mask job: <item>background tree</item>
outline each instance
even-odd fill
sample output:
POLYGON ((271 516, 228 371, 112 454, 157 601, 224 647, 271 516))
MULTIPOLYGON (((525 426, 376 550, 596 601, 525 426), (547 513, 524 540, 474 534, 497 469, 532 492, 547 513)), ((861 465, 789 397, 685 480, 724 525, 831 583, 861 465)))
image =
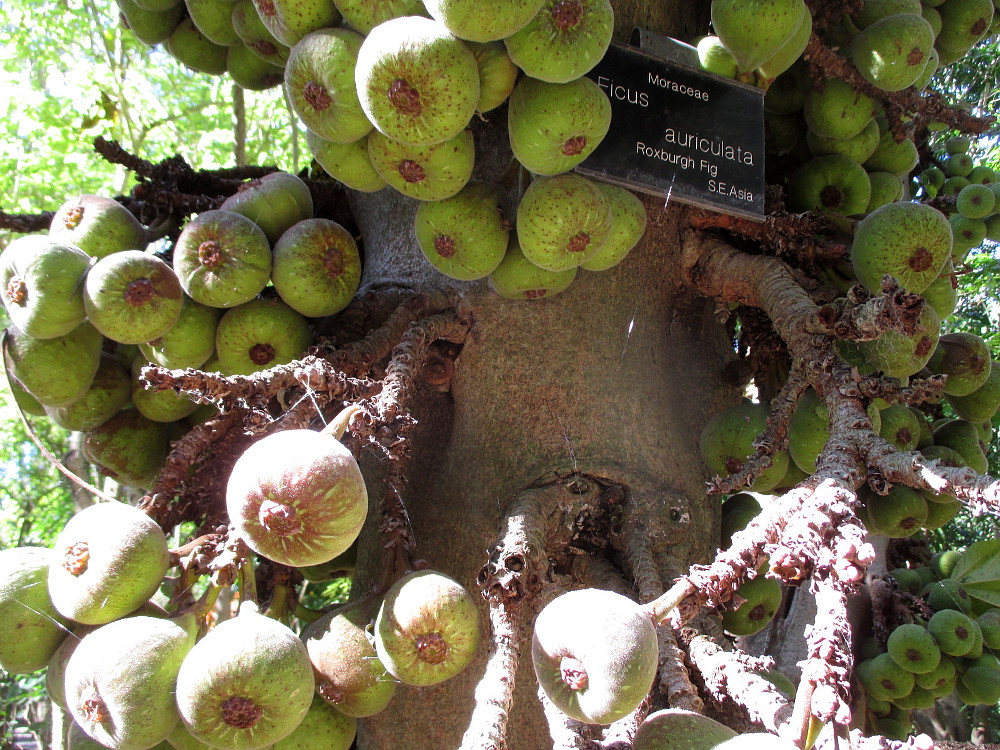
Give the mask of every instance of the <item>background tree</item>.
MULTIPOLYGON (((414 201, 390 190, 369 194, 336 190, 318 179, 310 184, 319 210, 339 219, 364 239, 363 293, 338 318, 316 322, 312 355, 249 378, 149 370, 144 379, 215 404, 224 413, 181 437, 142 506, 167 529, 185 520, 213 534, 227 519, 220 494, 233 463, 248 445, 271 431, 331 422, 348 402, 358 404, 344 442, 361 457, 375 507, 361 539, 353 589, 358 597, 381 592, 408 570, 428 565, 483 593, 493 643, 467 671, 435 688, 400 687, 391 712, 361 722, 360 747, 460 747, 564 747, 625 747, 646 710, 665 704, 707 712, 742 730, 752 722, 803 743, 812 718, 831 727, 865 715, 849 683, 859 631, 848 626, 849 611, 868 596, 875 604, 875 628, 890 628, 894 593, 877 578, 861 588, 873 556, 864 539, 858 490, 866 481, 878 492, 891 483, 950 493, 978 509, 997 509, 997 482, 964 469, 939 467, 910 452, 899 452, 877 437, 865 408, 873 399, 920 404, 940 398, 941 378, 917 376, 908 383, 859 374, 842 360, 834 340, 870 338, 896 326, 912 333, 922 303, 896 287, 839 298, 809 279, 819 267, 846 259, 853 224, 817 214, 789 214, 778 191, 769 196, 769 220, 756 224, 644 197, 648 226, 640 244, 619 267, 604 273, 580 273, 569 290, 545 300, 515 301, 499 298, 484 281, 468 284, 445 278, 428 265, 413 241, 414 201), (524 648, 535 612, 556 593, 584 585, 628 591, 646 603, 668 593, 659 634, 660 669, 650 701, 603 734, 568 720, 538 696, 524 648), (767 558, 772 573, 817 607, 807 631, 801 619, 779 666, 802 675, 794 702, 753 671, 763 663, 733 648, 710 613, 730 603, 737 585, 767 558), (809 385, 829 408, 831 437, 812 477, 790 480, 727 551, 719 554, 720 497, 752 483, 787 444, 787 421, 809 385), (712 416, 738 403, 751 379, 772 413, 751 458, 728 478, 709 478, 696 439, 712 416)), ((146 221, 168 222, 215 206, 238 185, 226 171, 229 124, 221 120, 219 82, 182 106, 158 108, 184 75, 168 69, 146 106, 136 105, 127 37, 109 29, 81 47, 102 63, 105 82, 82 97, 100 103, 84 124, 106 117, 119 144, 98 143, 105 162, 127 166, 140 181, 127 204, 146 221), (169 129, 189 150, 191 124, 203 135, 187 160, 209 171, 197 174, 177 162, 161 162, 173 145, 150 148, 154 133, 169 129)), ((617 3, 614 38, 625 41, 634 25, 686 40, 708 31, 709 3, 617 3)), ((524 186, 513 167, 503 111, 473 121, 477 178, 501 182, 516 197, 524 186)), ((944 107, 940 99, 904 93, 877 97, 916 118, 908 137, 925 143, 931 119, 979 132, 987 123, 944 107)), ((814 77, 839 76, 865 87, 816 36, 805 52, 814 77)), ((8 187, 12 210, 54 206, 75 183, 42 196, 8 187)), ((54 56, 29 46, 48 42, 23 38, 16 60, 33 60, 35 77, 54 56)), ((817 31, 857 8, 848 3, 813 10, 817 31)), ((769 182, 778 186, 792 169, 787 153, 768 162, 769 182)), ((983 298, 990 294, 992 257, 972 262, 983 298)), ((989 90, 984 84, 955 76, 943 82, 955 92, 989 90)), ((966 313, 987 332, 992 313, 982 304, 966 313)), ((265 142, 246 162, 268 163, 273 152, 265 142)), ((24 173, 35 150, 25 149, 11 174, 24 173)), ((263 568, 260 593, 265 601, 276 585, 263 568)), ((58 50, 81 43, 76 36, 53 44, 58 50)), ((873 739, 870 746, 896 747, 892 740, 873 739)), ((86 5, 73 11, 94 16, 102 12, 86 5)), ((829 728, 819 742, 833 744, 829 728)))

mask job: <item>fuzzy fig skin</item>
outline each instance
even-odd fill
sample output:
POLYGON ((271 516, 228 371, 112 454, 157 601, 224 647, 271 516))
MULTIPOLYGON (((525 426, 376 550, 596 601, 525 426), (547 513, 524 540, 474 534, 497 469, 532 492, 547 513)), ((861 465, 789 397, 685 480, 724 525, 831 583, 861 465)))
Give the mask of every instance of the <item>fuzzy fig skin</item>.
POLYGON ((68 621, 57 612, 48 593, 46 582, 51 557, 46 549, 33 547, 15 547, 0 551, 0 668, 9 673, 30 673, 45 666, 66 636, 68 621))
POLYGON ((609 724, 632 712, 649 692, 658 664, 658 648, 655 630, 650 615, 633 601, 613 592, 597 589, 584 589, 563 594, 548 604, 536 618, 532 647, 536 678, 548 697, 562 712, 579 721, 591 724, 609 724))
POLYGON ((286 430, 268 436, 251 446, 235 464, 227 488, 227 504, 230 517, 237 531, 257 553, 282 564, 297 567, 326 562, 345 551, 357 537, 365 520, 368 505, 365 484, 355 460, 348 450, 334 437, 309 430, 286 430))
POLYGON ((377 655, 387 670, 404 683, 417 686, 433 685, 457 675, 471 662, 479 648, 482 638, 479 612, 475 602, 467 590, 451 578, 436 571, 424 570, 409 575, 397 581, 388 591, 381 606, 375 625, 377 655))
POLYGON ((289 628, 258 613, 255 605, 244 603, 238 616, 220 624, 195 645, 181 666, 177 679, 177 705, 186 729, 197 739, 214 747, 245 750, 267 747, 289 735, 302 722, 313 700, 314 684, 312 669, 305 646, 289 628))

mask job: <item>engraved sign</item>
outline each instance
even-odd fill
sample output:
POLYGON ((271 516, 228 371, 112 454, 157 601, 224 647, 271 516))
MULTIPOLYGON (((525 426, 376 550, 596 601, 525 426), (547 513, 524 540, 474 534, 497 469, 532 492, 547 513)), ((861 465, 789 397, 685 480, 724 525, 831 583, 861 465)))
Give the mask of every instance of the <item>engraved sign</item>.
POLYGON ((763 91, 751 86, 651 56, 634 49, 612 44, 602 61, 587 74, 608 96, 612 106, 612 125, 605 139, 576 170, 584 174, 644 192, 727 213, 758 220, 764 219, 764 146, 763 91))

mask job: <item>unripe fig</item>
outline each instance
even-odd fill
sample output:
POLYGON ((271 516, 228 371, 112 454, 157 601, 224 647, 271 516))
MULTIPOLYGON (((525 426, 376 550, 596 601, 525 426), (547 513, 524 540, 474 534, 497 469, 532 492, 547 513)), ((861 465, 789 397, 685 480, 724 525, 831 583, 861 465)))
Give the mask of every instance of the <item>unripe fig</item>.
POLYGON ((96 463, 101 473, 126 486, 147 488, 152 484, 163 465, 166 456, 167 440, 165 425, 149 420, 133 407, 120 412, 85 434, 84 452, 88 459, 96 463))
POLYGON ((848 138, 856 135, 867 126, 874 114, 874 104, 871 98, 855 90, 847 84, 835 78, 825 80, 823 89, 813 89, 807 94, 803 110, 807 125, 818 135, 831 138, 848 138))
POLYGON ((213 43, 225 47, 237 44, 240 40, 233 26, 231 8, 228 3, 218 3, 213 0, 184 0, 188 15, 200 33, 213 43))
POLYGON ((306 3, 301 0, 252 0, 263 24, 279 42, 289 47, 293 46, 308 33, 323 28, 336 27, 340 19, 340 14, 333 2, 306 3))
POLYGON ((0 287, 3 303, 12 323, 25 333, 37 339, 46 339, 65 335, 78 326, 85 317, 82 293, 84 278, 89 268, 90 257, 78 247, 53 240, 42 244, 35 242, 12 242, 0 258, 0 287))
POLYGON ((735 79, 738 72, 736 60, 732 53, 717 36, 708 35, 701 38, 696 45, 700 67, 705 70, 721 76, 735 79))
POLYGON ((868 82, 885 91, 899 91, 912 85, 922 73, 934 42, 934 34, 930 25, 920 14, 910 12, 890 15, 875 21, 852 39, 850 47, 854 64, 868 82))
POLYGON ((509 231, 503 212, 503 189, 499 185, 474 181, 469 183, 457 194, 444 200, 421 202, 417 208, 414 225, 417 243, 427 259, 440 271, 449 277, 465 281, 481 278, 493 272, 503 258, 508 245, 509 231))
POLYGON ((141 369, 150 364, 142 355, 135 357, 132 367, 131 388, 132 404, 136 410, 146 418, 154 422, 165 423, 175 422, 191 414, 198 408, 199 404, 182 394, 170 389, 159 390, 147 389, 145 383, 140 377, 141 369))
POLYGON ((275 172, 242 184, 237 191, 221 204, 220 209, 241 214, 259 226, 272 246, 284 231, 299 221, 312 217, 314 208, 312 197, 307 185, 298 176, 285 172, 275 172))
POLYGON ((513 89, 518 76, 519 70, 510 58, 505 46, 498 41, 484 43, 468 42, 467 46, 475 57, 480 79, 480 98, 476 108, 478 112, 483 113, 496 108, 506 100, 513 89))
POLYGON ((448 140, 430 145, 411 145, 393 140, 379 132, 373 132, 368 139, 368 154, 375 169, 387 184, 407 196, 425 201, 440 200, 453 196, 462 189, 471 177, 475 156, 473 136, 471 129, 465 129, 448 140))
POLYGON ((48 587, 54 606, 65 616, 84 624, 103 624, 122 617, 146 602, 157 589, 169 563, 169 551, 161 528, 143 512, 131 506, 119 503, 99 503, 88 507, 76 514, 57 537, 53 547, 53 558, 48 571, 48 587))
POLYGON ((273 255, 272 282, 279 295, 290 307, 306 317, 319 317, 336 314, 347 306, 359 287, 361 275, 361 261, 359 251, 352 235, 338 223, 327 219, 308 219, 298 223, 285 232, 275 245, 273 255))
POLYGON ((56 609, 51 600, 46 583, 51 556, 46 549, 31 547, 15 547, 0 550, 0 668, 11 674, 33 672, 45 666, 68 633, 67 620, 56 609))
POLYGON ((227 48, 227 71, 229 75, 238 86, 244 89, 254 91, 261 91, 272 88, 281 84, 284 77, 284 68, 267 61, 258 55, 242 42, 238 42, 227 48))
POLYGON ((92 257, 101 258, 119 251, 144 249, 147 243, 147 232, 131 212, 112 199, 95 195, 82 195, 66 201, 57 211, 50 226, 49 234, 55 241, 72 243, 92 257))
POLYGON ((647 215, 643 203, 632 193, 624 188, 601 182, 597 185, 609 202, 612 214, 612 227, 606 239, 597 252, 581 264, 581 268, 590 271, 602 271, 619 264, 637 244, 646 231, 647 215))
POLYGON ((682 709, 664 709, 648 715, 639 726, 632 744, 633 750, 711 750, 721 742, 736 736, 736 732, 725 725, 693 711, 682 709))
POLYGON ((189 17, 182 20, 163 44, 165 50, 182 64, 194 71, 212 75, 221 75, 226 72, 227 48, 211 41, 200 32, 189 17))
POLYGON ((741 71, 748 72, 753 70, 774 57, 802 25, 808 12, 802 0, 753 0, 749 2, 737 0, 713 0, 711 8, 713 26, 722 41, 732 52, 741 71))
POLYGON ((205 211, 188 222, 178 238, 173 255, 173 267, 186 294, 199 304, 219 308, 233 307, 253 299, 264 287, 270 278, 272 258, 269 242, 262 229, 253 221, 240 213, 226 210, 205 211))
POLYGON ((84 306, 89 320, 103 335, 119 343, 138 344, 158 338, 164 334, 177 322, 181 312, 183 294, 178 278, 170 266, 155 256, 139 251, 123 251, 101 259, 92 267, 87 275, 83 293, 84 306))
POLYGON ((140 41, 148 45, 154 45, 165 41, 175 29, 183 17, 185 8, 183 2, 178 3, 169 9, 162 11, 152 11, 141 7, 133 0, 118 0, 122 25, 130 29, 140 41))
POLYGON ((864 163, 865 168, 871 171, 886 171, 901 177, 905 177, 916 167, 919 158, 916 147, 913 141, 908 138, 897 142, 890 129, 886 128, 881 133, 877 148, 864 163))
POLYGON ((757 71, 759 77, 765 81, 772 81, 782 73, 786 71, 801 58, 813 31, 812 16, 807 7, 802 22, 797 29, 776 52, 772 57, 758 66, 757 71))
POLYGON ((181 666, 177 677, 176 698, 180 716, 189 732, 196 738, 215 747, 237 750, 252 750, 265 747, 286 737, 302 722, 312 702, 314 690, 312 669, 305 646, 289 628, 260 614, 254 605, 243 602, 239 615, 218 625, 191 649, 181 666))
POLYGON ((585 76, 563 84, 546 83, 529 77, 523 77, 514 88, 508 108, 508 127, 511 147, 516 158, 532 173, 544 175, 554 175, 568 171, 588 157, 595 150, 607 133, 611 122, 611 105, 609 99, 595 82, 585 76))
POLYGON ((113 356, 102 354, 97 372, 88 390, 84 396, 69 406, 61 407, 46 407, 45 414, 54 422, 65 429, 79 431, 89 431, 98 427, 125 407, 131 397, 131 382, 128 371, 113 356))
POLYGON ((375 169, 368 154, 368 143, 370 135, 347 144, 340 144, 325 140, 307 130, 306 141, 315 159, 327 174, 352 189, 364 192, 374 192, 388 185, 375 169))
POLYGON ((263 23, 253 4, 252 0, 237 0, 232 6, 232 20, 234 29, 242 41, 252 52, 263 60, 277 66, 283 67, 289 55, 289 47, 279 42, 263 23))
POLYGON ((959 417, 971 422, 986 422, 992 419, 1000 408, 1000 364, 995 359, 991 362, 990 373, 985 383, 977 389, 964 396, 957 396, 947 395, 946 399, 959 417))
POLYGON ((276 432, 254 443, 235 463, 227 486, 226 500, 230 518, 238 533, 258 553, 284 565, 301 566, 326 562, 348 549, 358 535, 366 517, 368 506, 365 484, 353 455, 334 436, 303 429, 276 432))
POLYGON ((991 355, 988 345, 979 337, 970 333, 956 332, 942 335, 927 365, 931 372, 948 376, 944 389, 944 393, 956 396, 966 396, 985 384, 991 373, 991 355))
POLYGON ((371 30, 360 49, 355 75, 358 96, 365 114, 379 132, 395 140, 412 145, 430 145, 451 139, 465 129, 475 111, 479 98, 479 74, 475 59, 466 46, 438 22, 417 15, 388 20, 371 30))
POLYGON ((278 298, 257 298, 227 311, 222 317, 216 330, 216 353, 222 371, 232 374, 248 374, 292 361, 303 354, 311 339, 310 327, 304 317, 278 298))
POLYGON ((485 6, 475 0, 428 0, 425 4, 432 17, 444 24, 453 34, 461 39, 476 42, 485 42, 499 40, 510 36, 529 23, 536 15, 543 4, 543 0, 505 0, 489 6, 485 6))
POLYGON ((189 297, 184 296, 180 317, 173 327, 160 337, 139 345, 139 349, 148 360, 158 365, 172 369, 197 368, 206 362, 215 350, 215 332, 221 313, 218 308, 197 303, 189 297))
POLYGON ((631 713, 648 694, 656 672, 658 647, 653 621, 648 611, 620 594, 598 589, 582 589, 561 595, 545 606, 536 619, 532 643, 532 654, 537 682, 560 711, 577 720, 590 724, 608 724, 631 713))
MULTIPOLYGON (((724 411, 712 418, 702 431, 699 442, 701 452, 708 469, 721 477, 740 471, 748 457, 753 453, 752 442, 765 428, 769 410, 766 404, 753 403, 747 400, 740 404, 724 411)), ((789 456, 785 450, 775 454, 772 466, 755 481, 751 489, 755 491, 764 492, 776 486, 786 472, 789 456)))
POLYGON ((174 619, 162 619, 144 616, 131 617, 107 624, 87 635, 74 651, 66 667, 65 683, 67 705, 72 716, 90 737, 115 750, 142 750, 165 740, 178 722, 174 693, 178 671, 184 658, 194 645, 197 626, 194 616, 190 613, 174 619))
POLYGON ((894 203, 883 207, 865 217, 857 226, 851 249, 852 264, 859 281, 875 294, 881 290, 882 276, 886 274, 896 278, 907 291, 919 294, 939 275, 951 252, 952 234, 946 217, 939 211, 927 205, 915 203, 894 203))
POLYGON ((286 737, 271 746, 271 750, 348 750, 352 747, 356 734, 356 720, 333 708, 317 696, 313 700, 306 715, 296 729, 286 737))
POLYGON ((749 636, 762 630, 773 618, 781 604, 782 590, 780 581, 758 574, 755 578, 747 580, 738 587, 735 593, 742 601, 733 608, 722 613, 722 625, 728 632, 741 636, 749 636))
POLYGON ((821 210, 844 215, 861 214, 867 209, 871 195, 871 185, 867 174, 862 166, 848 157, 839 153, 815 157, 804 164, 790 178, 788 186, 789 207, 797 211, 821 210))
POLYGON ((935 670, 941 659, 941 652, 933 637, 924 626, 912 623, 897 626, 890 634, 887 643, 887 650, 890 655, 898 664, 914 674, 925 674, 935 670))
POLYGON ((302 635, 315 672, 317 693, 332 706, 346 715, 359 718, 373 715, 383 710, 389 703, 396 691, 397 683, 381 663, 366 631, 371 615, 368 609, 355 604, 331 611, 307 627, 302 635))
POLYGON ((333 0, 336 6, 343 16, 344 21, 352 28, 364 35, 368 35, 373 28, 391 19, 406 16, 426 16, 427 11, 421 0, 333 0))
POLYGON ((385 668, 399 680, 409 685, 424 686, 436 684, 455 676, 467 666, 478 652, 482 638, 479 612, 475 601, 466 589, 450 577, 432 570, 423 570, 403 577, 391 586, 384 598, 375 624, 375 645, 378 656, 385 668))
POLYGON ((564 271, 549 271, 538 267, 526 258, 520 248, 515 237, 511 237, 505 256, 489 277, 491 286, 499 295, 509 299, 538 299, 555 295, 567 289, 576 277, 578 269, 574 267, 564 271))
POLYGON ((542 177, 534 180, 525 192, 517 209, 517 233, 519 245, 526 258, 542 269, 558 272, 578 267, 598 251, 610 232, 612 216, 609 201, 595 183, 577 174, 563 174, 552 177, 542 177))
POLYGON ((89 322, 84 322, 63 336, 44 340, 31 337, 12 326, 6 329, 6 346, 8 361, 8 375, 44 406, 55 407, 69 406, 84 396, 92 383, 99 366, 103 337, 89 322))
POLYGON ((367 135, 372 126, 361 108, 354 80, 354 71, 363 37, 357 33, 343 28, 322 28, 307 34, 292 49, 286 65, 284 78, 285 88, 293 109, 311 131, 328 140, 340 143, 349 143, 367 135))
POLYGON ((517 32, 505 38, 504 43, 513 62, 530 77, 551 83, 566 83, 584 75, 602 59, 610 44, 614 22, 613 10, 609 0, 545 0, 535 17, 517 32))

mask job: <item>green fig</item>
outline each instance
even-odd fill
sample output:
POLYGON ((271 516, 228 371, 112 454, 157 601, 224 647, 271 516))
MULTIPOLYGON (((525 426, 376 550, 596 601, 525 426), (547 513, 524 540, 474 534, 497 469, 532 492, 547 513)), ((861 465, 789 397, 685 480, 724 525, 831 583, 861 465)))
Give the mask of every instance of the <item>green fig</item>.
POLYGON ((562 594, 544 607, 535 620, 532 642, 532 655, 536 677, 541 688, 558 709, 572 718, 590 724, 606 724, 616 721, 634 711, 649 692, 657 667, 657 638, 650 613, 621 594, 599 589, 583 589, 562 594))
POLYGON ((69 406, 84 396, 91 385, 99 367, 103 337, 90 322, 84 322, 65 335, 47 339, 36 339, 25 334, 13 326, 5 329, 8 375, 43 405, 49 407, 69 406))
POLYGON ((0 666, 5 672, 13 674, 34 672, 47 664, 69 632, 67 619, 58 612, 51 599, 47 586, 48 569, 52 558, 48 550, 32 547, 13 547, 0 551, 0 666))
POLYGON ((226 311, 220 320, 216 332, 216 353, 221 368, 225 373, 249 375, 254 372, 290 362, 302 356, 310 343, 311 337, 309 326, 304 317, 278 298, 257 298, 226 311))
POLYGON ((614 13, 609 0, 546 0, 531 21, 516 32, 503 39, 511 59, 526 75, 550 83, 566 83, 584 75, 603 58, 610 44, 614 23, 614 13))
POLYGON ((808 12, 802 0, 713 0, 711 6, 712 24, 719 37, 735 57, 740 70, 746 72, 753 70, 774 57, 795 34, 804 22, 808 12))
POLYGON ((44 243, 13 241, 0 258, 0 286, 3 304, 13 324, 26 334, 37 339, 53 338, 67 334, 79 325, 85 317, 82 290, 85 276, 89 269, 90 257, 76 246, 52 240, 44 243))
POLYGON ((300 177, 286 172, 274 172, 241 184, 238 190, 220 205, 219 209, 241 214, 259 226, 272 246, 284 231, 299 221, 313 216, 314 205, 309 188, 300 177))
POLYGON ((101 258, 119 251, 145 249, 148 239, 147 232, 131 212, 115 200, 101 196, 85 194, 70 199, 62 204, 52 219, 48 235, 54 240, 75 245, 92 257, 101 258))
POLYGON ((294 310, 307 317, 321 317, 335 314, 346 308, 359 288, 361 276, 361 260, 359 250, 352 234, 339 224, 329 219, 306 219, 290 227, 275 244, 273 252, 272 283, 282 300, 294 310))
POLYGON ((525 257, 518 244, 516 238, 512 237, 502 260, 490 275, 490 286, 500 295, 509 299, 537 299, 554 296, 568 288, 575 278, 578 271, 576 267, 563 271, 548 271, 537 266, 525 257))
POLYGON ((659 710, 647 716, 638 727, 632 745, 632 750, 711 750, 721 742, 736 736, 736 731, 708 717, 689 710, 673 708, 659 710))

